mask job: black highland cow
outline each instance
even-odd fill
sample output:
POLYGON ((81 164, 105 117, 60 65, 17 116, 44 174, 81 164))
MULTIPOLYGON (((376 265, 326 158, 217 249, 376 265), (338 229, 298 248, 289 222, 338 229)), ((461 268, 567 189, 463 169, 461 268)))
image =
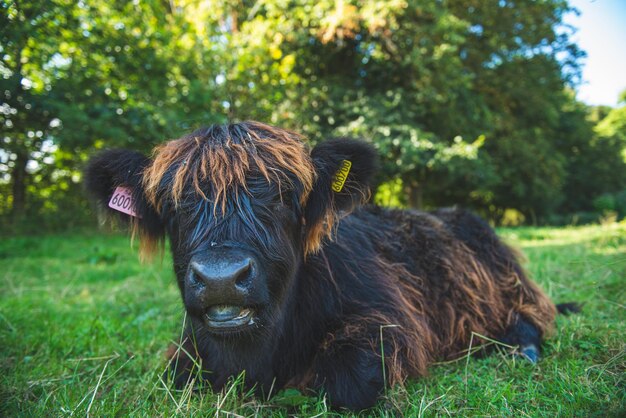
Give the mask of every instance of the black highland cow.
POLYGON ((141 254, 149 257, 169 237, 177 280, 190 322, 182 348, 172 353, 172 376, 181 387, 200 374, 217 390, 245 369, 246 386, 254 386, 261 395, 286 386, 324 391, 333 406, 360 410, 374 405, 385 385, 424 375, 430 363, 462 356, 474 333, 519 346, 522 354, 534 363, 538 358, 541 339, 552 329, 556 310, 552 302, 525 274, 512 250, 502 243, 487 224, 472 214, 453 209, 427 213, 409 210, 390 210, 360 205, 367 197, 377 164, 374 149, 362 142, 346 139, 327 140, 309 151, 299 135, 254 121, 204 128, 158 147, 151 158, 126 150, 105 151, 92 159, 86 170, 86 188, 105 208, 118 186, 130 190, 136 216, 131 218, 132 231, 140 236, 141 254))

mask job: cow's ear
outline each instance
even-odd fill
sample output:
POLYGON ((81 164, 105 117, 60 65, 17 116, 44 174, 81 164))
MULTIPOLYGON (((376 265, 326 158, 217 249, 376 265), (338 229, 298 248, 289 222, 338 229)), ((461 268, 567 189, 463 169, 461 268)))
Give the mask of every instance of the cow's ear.
POLYGON ((343 215, 350 213, 355 207, 366 201, 369 197, 373 180, 378 168, 378 155, 372 146, 362 141, 341 138, 328 140, 317 145, 310 153, 317 176, 314 186, 305 206, 305 225, 306 229, 305 246, 305 253, 314 252, 319 249, 325 236, 330 237, 337 220, 343 215))
POLYGON ((152 162, 149 158, 138 152, 120 149, 101 151, 90 159, 84 171, 84 186, 87 193, 96 203, 108 217, 116 217, 126 223, 130 224, 133 235, 140 235, 140 253, 143 258, 150 258, 161 245, 164 237, 164 227, 159 215, 155 209, 145 197, 143 182, 143 171, 152 162), (111 208, 110 203, 116 208, 111 208))

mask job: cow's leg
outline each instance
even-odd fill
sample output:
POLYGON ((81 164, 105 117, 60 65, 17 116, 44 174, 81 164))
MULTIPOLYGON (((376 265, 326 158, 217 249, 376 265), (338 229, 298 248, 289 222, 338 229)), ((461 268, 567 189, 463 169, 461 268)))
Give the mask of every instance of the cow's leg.
POLYGON ((539 359, 540 355, 541 337, 539 329, 533 324, 521 315, 518 315, 515 321, 507 330, 501 341, 507 344, 519 346, 519 354, 532 363, 536 363, 539 359))
POLYGON ((316 357, 314 368, 315 372, 315 387, 325 392, 332 407, 337 408, 346 408, 357 411, 369 408, 375 405, 378 398, 384 389, 383 363, 379 354, 372 349, 372 345, 363 346, 363 341, 344 341, 332 344, 316 357))

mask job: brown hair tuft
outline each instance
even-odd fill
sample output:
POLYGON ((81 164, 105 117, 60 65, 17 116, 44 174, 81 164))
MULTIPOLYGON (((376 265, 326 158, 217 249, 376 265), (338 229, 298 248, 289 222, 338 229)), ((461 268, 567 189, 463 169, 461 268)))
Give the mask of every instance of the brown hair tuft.
POLYGON ((302 186, 301 204, 305 201, 311 190, 314 178, 314 170, 301 136, 296 133, 257 122, 250 121, 229 125, 217 125, 197 131, 190 135, 166 143, 154 149, 153 162, 145 171, 143 180, 147 198, 160 211, 163 198, 170 198, 177 206, 189 184, 197 194, 206 200, 211 200, 216 211, 219 207, 224 214, 228 192, 232 191, 236 194, 242 190, 247 190, 247 176, 254 171, 263 176, 269 182, 276 182, 280 188, 283 183, 291 183, 291 178, 296 177, 302 186), (171 178, 167 175, 170 170, 174 170, 171 178))

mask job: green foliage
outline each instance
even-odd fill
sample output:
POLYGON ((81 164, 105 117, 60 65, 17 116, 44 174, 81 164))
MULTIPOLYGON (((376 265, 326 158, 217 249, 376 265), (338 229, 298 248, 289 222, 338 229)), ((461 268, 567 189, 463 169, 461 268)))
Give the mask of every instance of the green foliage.
MULTIPOLYGON (((241 379, 236 379, 223 392, 176 390, 160 379, 168 364, 164 354, 170 342, 179 341, 183 314, 179 292, 172 274, 169 254, 160 264, 140 265, 125 236, 92 233, 10 238, 0 241, 0 365, 0 416, 86 416, 144 416, 208 416, 236 414, 242 416, 312 416, 331 413, 323 397, 306 396, 294 390, 285 390, 269 401, 254 398, 241 388, 241 379)), ((512 228, 499 231, 506 240, 524 249, 532 275, 556 302, 584 302, 582 314, 557 318, 556 332, 544 344, 541 362, 534 366, 502 350, 484 358, 471 358, 432 367, 430 377, 408 381, 405 387, 392 389, 368 416, 496 416, 500 417, 619 416, 626 406, 624 381, 626 318, 623 307, 626 266, 626 224, 557 228, 512 228)))
POLYGON ((616 201, 615 197, 611 194, 605 194, 600 196, 593 200, 593 204, 595 209, 601 212, 615 211, 616 207, 616 201))
POLYGON ((621 156, 622 162, 626 162, 626 89, 620 95, 620 100, 621 106, 614 109, 609 110, 605 117, 600 120, 596 127, 596 131, 598 135, 611 145, 616 154, 612 156, 613 158, 621 156))
POLYGON ((626 139, 620 139, 613 131, 610 135, 606 131, 608 126, 613 126, 613 122, 606 122, 610 115, 614 115, 619 112, 620 108, 611 110, 603 109, 590 109, 572 99, 564 107, 560 117, 560 128, 555 142, 558 152, 565 157, 565 168, 567 173, 562 189, 567 198, 560 205, 559 212, 568 213, 572 212, 594 210, 593 203, 594 198, 607 193, 616 193, 626 188, 626 165, 622 153, 626 145, 626 139), (593 124, 597 124, 595 130, 593 124))
POLYGON ((313 143, 332 136, 357 135, 376 145, 384 161, 380 182, 401 182, 393 201, 411 206, 424 207, 458 204, 471 207, 499 222, 507 209, 516 209, 529 221, 547 220, 552 214, 593 210, 593 198, 626 189, 625 107, 589 109, 576 101, 569 90, 578 80, 580 50, 571 42, 569 29, 561 23, 571 10, 567 1, 364 1, 348 0, 246 1, 123 1, 9 0, 1 4, 0 31, 0 122, 0 216, 5 224, 16 225, 20 217, 50 228, 58 202, 76 202, 75 213, 85 207, 79 194, 80 170, 88 155, 103 147, 129 147, 147 152, 153 145, 200 125, 245 119, 259 119, 305 133, 313 143))
POLYGON ((601 213, 612 212, 616 213, 619 217, 626 217, 626 190, 616 193, 608 193, 601 195, 593 200, 594 209, 601 213))
POLYGON ((374 198, 374 202, 379 205, 387 207, 392 207, 401 208, 406 207, 406 202, 399 198, 403 195, 402 191, 403 189, 402 180, 398 179, 396 179, 380 184, 377 188, 374 198))
MULTIPOLYGON (((206 74, 215 73, 218 56, 198 53, 208 43, 202 36, 209 11, 188 10, 184 15, 158 2, 115 2, 27 1, 3 3, 1 43, 2 52, 0 90, 4 92, 0 122, 4 129, 0 174, 4 176, 2 187, 7 192, 0 203, 4 213, 11 207, 15 219, 34 214, 43 215, 36 207, 78 191, 76 185, 80 180, 80 168, 88 155, 98 148, 128 146, 146 151, 165 137, 179 135, 199 120, 210 122, 223 121, 220 104, 215 102, 214 95, 218 90, 206 74)), ((33 221, 41 220, 44 216, 33 216, 33 221)))

